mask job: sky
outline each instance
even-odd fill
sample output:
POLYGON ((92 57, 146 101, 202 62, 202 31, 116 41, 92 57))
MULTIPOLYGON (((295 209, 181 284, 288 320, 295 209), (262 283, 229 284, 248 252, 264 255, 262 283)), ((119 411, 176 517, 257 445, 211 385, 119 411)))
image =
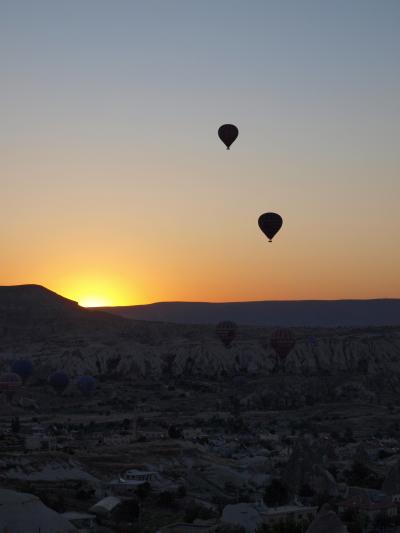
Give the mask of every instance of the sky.
POLYGON ((85 305, 123 305, 167 301, 226 301, 400 297, 400 1, 394 0, 91 0, 0 0, 0 285, 38 283, 85 305), (259 215, 268 211, 280 213, 285 223, 271 245, 256 225, 259 215), (219 125, 233 122, 241 131, 229 152, 216 136, 219 125))

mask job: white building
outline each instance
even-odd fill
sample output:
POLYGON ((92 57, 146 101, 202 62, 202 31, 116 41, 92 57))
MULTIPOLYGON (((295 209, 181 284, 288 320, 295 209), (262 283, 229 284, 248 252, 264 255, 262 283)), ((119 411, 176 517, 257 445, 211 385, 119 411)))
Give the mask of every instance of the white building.
POLYGON ((97 516, 107 516, 111 515, 116 508, 121 504, 121 501, 118 497, 109 496, 104 498, 91 507, 89 511, 97 516))
POLYGON ((123 482, 130 481, 134 481, 143 483, 147 482, 150 483, 156 480, 158 476, 158 472, 145 471, 134 469, 126 471, 123 475, 120 476, 120 481, 123 482))
POLYGON ((318 507, 316 506, 285 505, 274 508, 266 508, 266 510, 261 513, 262 515, 263 523, 267 524, 271 524, 290 519, 295 522, 299 522, 309 520, 313 520, 317 513, 318 507))
POLYGON ((281 521, 285 521, 289 519, 298 522, 305 520, 311 520, 316 517, 317 507, 308 507, 296 505, 289 505, 272 508, 267 507, 262 503, 257 504, 247 503, 236 504, 228 505, 224 508, 221 520, 225 523, 243 527, 247 533, 254 533, 259 526, 263 524, 273 524, 281 521))

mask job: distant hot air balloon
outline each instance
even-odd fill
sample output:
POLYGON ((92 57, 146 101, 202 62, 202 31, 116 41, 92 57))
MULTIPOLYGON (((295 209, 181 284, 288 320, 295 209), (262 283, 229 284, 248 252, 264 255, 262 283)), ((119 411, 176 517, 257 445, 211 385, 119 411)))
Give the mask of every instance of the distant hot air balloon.
POLYGON ((223 124, 218 130, 218 135, 222 142, 226 145, 227 149, 228 151, 233 142, 237 139, 239 132, 238 128, 235 125, 231 124, 223 124))
POLYGON ((296 344, 296 340, 293 334, 290 329, 279 328, 273 332, 270 342, 271 346, 280 359, 285 359, 296 344))
POLYGON ((67 374, 65 372, 61 371, 55 371, 49 378, 49 382, 50 384, 57 393, 62 394, 62 393, 67 387, 69 383, 69 378, 67 374))
POLYGON ((96 382, 95 378, 89 375, 83 375, 78 379, 77 384, 78 387, 84 396, 89 396, 93 393, 96 386, 96 382))
POLYGON ((265 213, 260 216, 258 220, 258 224, 262 232, 266 235, 271 243, 273 238, 281 228, 283 223, 282 217, 278 214, 274 213, 265 213))
POLYGON ((33 369, 33 365, 31 360, 29 359, 19 359, 12 362, 11 367, 12 372, 17 374, 19 375, 21 379, 23 384, 25 384, 26 380, 32 375, 33 369))
POLYGON ((8 372, 10 373, 5 373, 0 376, 0 393, 5 393, 8 400, 10 401, 15 393, 20 387, 22 385, 22 381, 19 375, 13 372, 8 372))
POLYGON ((309 343, 315 346, 316 344, 317 346, 317 338, 314 336, 309 336, 308 339, 309 343))
POLYGON ((230 321, 224 321, 217 324, 216 329, 216 334, 226 348, 229 348, 236 336, 237 330, 237 326, 234 322, 230 321))

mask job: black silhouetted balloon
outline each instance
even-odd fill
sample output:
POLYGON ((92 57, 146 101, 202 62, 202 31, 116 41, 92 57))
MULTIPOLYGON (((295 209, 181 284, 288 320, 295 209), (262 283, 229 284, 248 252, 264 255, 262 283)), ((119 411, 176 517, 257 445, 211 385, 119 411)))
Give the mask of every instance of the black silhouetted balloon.
POLYGON ((238 128, 235 125, 231 124, 223 124, 218 130, 218 135, 221 140, 226 146, 229 151, 229 149, 233 142, 237 139, 239 132, 238 128))
POLYGON ((82 375, 78 380, 77 385, 83 395, 88 397, 91 396, 94 391, 96 386, 96 382, 95 378, 89 375, 82 375))
POLYGON ((237 330, 237 326, 234 322, 230 321, 224 321, 217 324, 216 329, 216 334, 219 338, 224 346, 229 349, 236 336, 237 330))
POLYGON ((67 387, 69 383, 69 378, 67 374, 65 372, 61 371, 57 371, 52 374, 49 379, 50 384, 57 393, 62 394, 62 393, 67 387))
POLYGON ((33 365, 31 360, 29 359, 19 359, 12 362, 11 367, 12 372, 18 374, 20 377, 23 383, 25 384, 26 380, 32 375, 33 369, 33 365))
POLYGON ((283 223, 282 217, 278 214, 274 213, 265 213, 260 216, 258 220, 258 224, 263 233, 266 235, 271 243, 273 238, 281 228, 283 223))
POLYGON ((296 343, 296 339, 291 330, 283 328, 279 328, 274 331, 271 337, 270 343, 272 348, 275 352, 281 359, 285 359, 294 347, 296 343))

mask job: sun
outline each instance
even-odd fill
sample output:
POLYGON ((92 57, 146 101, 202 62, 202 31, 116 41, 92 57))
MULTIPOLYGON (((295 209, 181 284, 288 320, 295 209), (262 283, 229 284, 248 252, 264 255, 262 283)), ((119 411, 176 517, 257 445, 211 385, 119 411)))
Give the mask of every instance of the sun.
POLYGON ((136 289, 122 282, 118 277, 109 275, 102 275, 89 272, 76 277, 70 277, 63 283, 63 287, 57 291, 64 296, 78 303, 81 307, 88 308, 109 307, 121 305, 132 305, 132 302, 136 302, 138 298, 136 289))
POLYGON ((109 303, 105 298, 94 296, 86 296, 88 297, 84 297, 78 302, 80 306, 85 307, 105 307, 109 305, 109 303))

